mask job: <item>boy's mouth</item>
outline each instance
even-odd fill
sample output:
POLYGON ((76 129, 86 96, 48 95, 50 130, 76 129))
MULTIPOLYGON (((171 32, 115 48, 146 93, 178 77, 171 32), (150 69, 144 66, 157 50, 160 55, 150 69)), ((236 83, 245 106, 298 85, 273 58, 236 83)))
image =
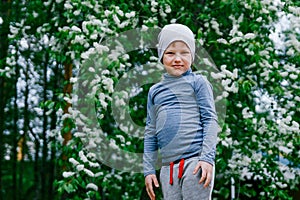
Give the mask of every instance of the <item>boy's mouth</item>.
POLYGON ((177 69, 182 67, 182 65, 173 65, 173 67, 177 69))

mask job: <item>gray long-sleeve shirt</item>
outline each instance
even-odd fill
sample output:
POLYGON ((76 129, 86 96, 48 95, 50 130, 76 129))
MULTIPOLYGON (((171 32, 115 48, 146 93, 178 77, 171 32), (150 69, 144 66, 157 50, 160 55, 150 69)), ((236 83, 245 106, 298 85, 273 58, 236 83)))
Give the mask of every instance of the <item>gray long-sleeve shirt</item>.
POLYGON ((194 74, 190 69, 182 75, 177 77, 165 74, 163 80, 151 87, 148 94, 147 109, 147 117, 144 141, 144 155, 143 159, 144 165, 144 176, 151 174, 155 174, 155 166, 157 159, 159 149, 162 158, 162 162, 166 163, 193 156, 198 156, 200 160, 205 161, 214 165, 218 129, 217 116, 215 108, 212 89, 211 85, 203 76, 194 74))

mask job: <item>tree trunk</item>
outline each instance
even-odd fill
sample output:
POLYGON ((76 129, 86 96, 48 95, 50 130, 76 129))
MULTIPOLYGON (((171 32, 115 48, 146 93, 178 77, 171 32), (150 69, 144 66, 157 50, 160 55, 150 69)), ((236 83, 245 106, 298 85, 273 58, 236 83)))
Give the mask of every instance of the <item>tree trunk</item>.
MULTIPOLYGON (((47 187, 46 182, 48 178, 49 170, 47 163, 48 153, 48 146, 47 135, 48 121, 48 117, 46 113, 47 112, 47 108, 44 108, 43 111, 43 133, 42 137, 43 143, 42 154, 42 158, 41 177, 41 199, 47 199, 47 187)), ((43 102, 46 102, 48 99, 47 95, 48 85, 47 74, 49 61, 49 57, 48 53, 46 53, 44 66, 43 71, 43 85, 44 83, 43 90, 43 102)))
MULTIPOLYGON (((0 200, 4 199, 3 188, 3 182, 2 178, 3 174, 3 170, 2 166, 4 165, 3 160, 4 162, 4 150, 5 152, 3 137, 4 139, 5 121, 5 116, 4 118, 5 112, 5 107, 7 100, 7 85, 5 77, 0 77, 0 140, 1 138, 0 145, 0 200)), ((3 20, 3 24, 0 27, 0 39, 1 37, 0 46, 0 69, 4 68, 6 64, 5 59, 7 55, 8 43, 8 32, 11 9, 11 2, 12 1, 9 0, 5 1, 0 1, 0 13, 3 20)))
MULTIPOLYGON (((64 64, 64 78, 66 82, 65 86, 64 87, 64 92, 65 96, 70 97, 71 97, 72 87, 72 86, 70 83, 70 79, 72 76, 72 64, 64 64)), ((68 141, 70 141, 72 137, 71 133, 72 123, 70 119, 65 119, 63 123, 63 139, 64 137, 63 145, 67 145, 68 141)), ((71 106, 72 105, 68 102, 66 102, 66 104, 64 108, 64 114, 69 113, 69 111, 68 111, 71 106)), ((62 158, 63 160, 67 160, 68 159, 66 155, 64 154, 62 158)))
POLYGON ((35 192, 34 190, 35 194, 35 198, 37 199, 41 199, 38 197, 42 196, 40 194, 39 188, 40 178, 39 171, 40 173, 39 157, 39 153, 40 147, 39 137, 37 136, 33 133, 32 134, 34 135, 35 141, 35 148, 34 165, 34 178, 35 188, 34 186, 35 192))
POLYGON ((19 170, 19 196, 21 197, 25 194, 23 188, 23 177, 25 161, 24 162, 24 157, 27 151, 27 147, 26 143, 29 127, 30 120, 29 115, 29 109, 28 111, 29 105, 28 101, 29 93, 29 64, 27 63, 25 71, 25 82, 26 84, 24 94, 24 118, 23 133, 19 141, 20 165, 19 170))
MULTIPOLYGON (((12 191, 18 191, 17 172, 18 174, 17 165, 18 160, 17 162, 18 156, 17 158, 18 153, 17 151, 18 145, 18 141, 19 129, 17 125, 18 124, 19 116, 19 112, 17 100, 18 100, 18 94, 17 87, 18 77, 20 76, 19 72, 19 68, 17 65, 15 69, 16 77, 15 75, 14 94, 14 124, 12 138, 13 149, 12 150, 12 159, 11 157, 12 163, 13 182, 12 185, 12 191)), ((19 199, 18 194, 18 192, 14 192, 13 194, 12 192, 13 198, 15 200, 19 199)))
POLYGON ((5 99, 5 93, 4 95, 5 87, 5 82, 4 84, 5 79, 1 77, 0 78, 0 114, 0 139, 1 137, 0 146, 0 200, 2 200, 3 195, 2 193, 3 189, 2 172, 3 171, 2 169, 4 157, 4 144, 3 140, 4 134, 4 117, 5 99))
MULTIPOLYGON (((49 182, 50 184, 48 188, 48 195, 49 193, 48 199, 50 200, 54 199, 54 189, 53 185, 56 175, 56 149, 54 143, 55 145, 55 137, 51 137, 49 138, 51 145, 51 149, 49 169, 50 174, 49 178, 49 182)), ((60 72, 59 67, 57 64, 54 70, 54 74, 56 74, 57 75, 53 83, 53 89, 54 91, 57 90, 59 88, 60 76, 60 72)), ((52 112, 51 115, 50 130, 54 130, 56 129, 57 117, 56 112, 52 112)), ((55 92, 54 93, 54 94, 52 97, 52 102, 56 102, 54 106, 56 106, 58 100, 56 95, 55 92)))

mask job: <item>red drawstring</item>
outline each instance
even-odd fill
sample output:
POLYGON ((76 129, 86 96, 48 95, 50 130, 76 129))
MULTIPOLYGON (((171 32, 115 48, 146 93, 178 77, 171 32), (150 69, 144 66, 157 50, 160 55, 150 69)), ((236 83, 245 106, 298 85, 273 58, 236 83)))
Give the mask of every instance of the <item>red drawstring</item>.
POLYGON ((174 162, 170 162, 170 181, 169 182, 171 186, 173 183, 173 170, 174 162))
MULTIPOLYGON (((184 163, 184 159, 181 159, 179 163, 179 167, 178 178, 181 179, 183 175, 184 163)), ((170 180, 169 182, 171 186, 173 183, 173 176, 174 162, 170 162, 170 180)))
POLYGON ((179 170, 178 177, 179 179, 182 178, 184 165, 184 159, 181 159, 179 165, 179 170))

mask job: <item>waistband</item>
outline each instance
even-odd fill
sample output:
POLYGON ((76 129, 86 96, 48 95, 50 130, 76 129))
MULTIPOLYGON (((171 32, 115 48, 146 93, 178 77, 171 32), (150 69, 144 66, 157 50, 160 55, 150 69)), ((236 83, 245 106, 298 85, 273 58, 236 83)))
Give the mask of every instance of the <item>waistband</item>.
POLYGON ((180 158, 180 159, 170 162, 166 162, 162 163, 162 166, 168 166, 171 164, 169 163, 178 164, 181 160, 182 159, 187 160, 187 159, 199 156, 199 154, 197 153, 195 154, 193 154, 189 156, 180 158))

